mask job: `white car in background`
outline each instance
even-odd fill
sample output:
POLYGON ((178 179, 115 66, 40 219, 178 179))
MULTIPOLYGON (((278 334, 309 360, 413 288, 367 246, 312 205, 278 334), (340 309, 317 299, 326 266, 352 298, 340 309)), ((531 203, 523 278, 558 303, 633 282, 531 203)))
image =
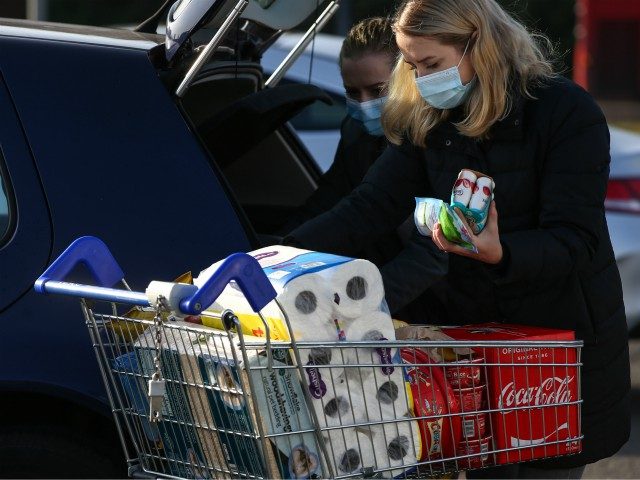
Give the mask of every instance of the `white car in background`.
POLYGON ((610 177, 607 195, 605 202, 606 216, 616 259, 622 280, 624 299, 629 329, 640 326, 640 134, 635 133, 614 127, 610 127, 611 139, 611 162, 610 177))
MULTIPOLYGON (((640 326, 640 134, 610 126, 611 138, 611 166, 609 186, 605 204, 607 220, 617 263, 621 274, 628 325, 630 330, 640 326)), ((334 106, 328 106, 317 101, 291 121, 301 139, 315 159, 322 171, 326 171, 332 162, 340 136, 340 123, 345 114, 345 94, 338 66, 338 57, 343 37, 325 34, 318 34, 314 45, 307 48, 285 76, 283 82, 312 83, 322 87, 334 100, 334 106)), ((289 33, 282 36, 263 56, 263 65, 266 72, 272 72, 301 38, 301 34, 289 33)))

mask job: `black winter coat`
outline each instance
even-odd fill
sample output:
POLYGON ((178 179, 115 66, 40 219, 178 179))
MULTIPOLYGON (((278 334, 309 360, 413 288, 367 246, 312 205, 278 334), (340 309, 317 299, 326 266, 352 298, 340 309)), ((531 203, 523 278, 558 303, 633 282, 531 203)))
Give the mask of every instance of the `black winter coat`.
MULTIPOLYGON (((341 124, 341 135, 332 166, 319 178, 318 187, 314 192, 297 211, 281 231, 288 232, 303 223, 329 210, 345 197, 349 195, 362 181, 371 166, 387 147, 388 143, 384 136, 373 136, 368 134, 361 123, 347 116, 341 124)), ((402 249, 402 243, 397 233, 393 232, 376 238, 373 242, 368 242, 358 256, 369 260, 378 265, 385 263, 402 249)))
MULTIPOLYGON (((372 136, 366 132, 362 123, 347 116, 341 126, 341 137, 332 166, 327 171, 320 179, 316 190, 281 231, 288 232, 299 225, 329 210, 346 197, 360 184, 370 168, 389 144, 384 136, 372 136)), ((387 265, 399 272, 407 272, 406 262, 412 260, 414 254, 410 252, 403 252, 404 245, 412 234, 419 237, 414 228, 406 229, 406 222, 398 228, 363 241, 360 248, 351 252, 352 256, 369 260, 379 267, 387 265)), ((432 292, 425 292, 404 301, 394 302, 390 307, 394 318, 416 323, 433 323, 432 314, 434 300, 432 292)), ((435 261, 424 264, 422 268, 410 270, 417 277, 414 282, 421 278, 430 278, 437 274, 442 275, 446 267, 446 260, 440 252, 434 250, 435 261)), ((433 248, 429 239, 415 238, 409 248, 433 248)))
MULTIPOLYGON (((605 117, 587 92, 568 80, 560 78, 533 89, 534 100, 517 97, 509 115, 491 128, 490 140, 479 142, 459 134, 453 124, 446 121, 429 134, 426 149, 407 144, 389 147, 352 194, 328 212, 292 232, 289 242, 313 249, 349 254, 370 237, 394 229, 415 208, 414 197, 435 197, 449 202, 452 186, 460 170, 467 167, 493 176, 500 237, 506 255, 497 268, 466 257, 449 254, 449 273, 431 289, 437 297, 441 323, 468 324, 492 321, 570 329, 586 343, 582 353, 582 425, 584 437, 582 454, 544 462, 549 467, 570 467, 590 463, 612 455, 628 440, 630 427, 630 384, 627 330, 620 280, 606 224, 604 202, 609 170, 609 135, 605 117)), ((397 268, 382 268, 387 301, 395 306, 412 299, 431 284, 434 279, 404 276, 397 268)), ((412 246, 413 258, 406 263, 408 269, 433 261, 433 248, 412 246)))

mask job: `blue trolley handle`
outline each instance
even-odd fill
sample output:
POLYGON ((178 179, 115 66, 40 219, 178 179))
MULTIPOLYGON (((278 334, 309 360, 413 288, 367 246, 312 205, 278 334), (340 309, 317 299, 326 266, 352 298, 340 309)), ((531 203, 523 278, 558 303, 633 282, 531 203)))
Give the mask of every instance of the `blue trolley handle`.
POLYGON ((235 253, 226 258, 212 276, 190 297, 180 300, 180 309, 183 313, 196 315, 209 306, 216 300, 231 280, 235 281, 247 300, 254 312, 259 312, 271 301, 276 298, 277 294, 262 268, 256 259, 245 253, 235 253))
MULTIPOLYGON (((135 305, 150 306, 149 301, 145 293, 132 292, 125 290, 110 288, 123 279, 124 273, 105 244, 97 237, 85 236, 77 239, 57 258, 35 282, 34 289, 41 294, 54 293, 135 305), (91 286, 68 283, 62 280, 79 264, 85 264, 96 280, 98 286, 91 286)), ((181 313, 193 315, 199 314, 216 300, 228 283, 232 280, 236 282, 254 311, 258 312, 277 296, 276 292, 257 261, 246 253, 235 253, 226 258, 213 275, 190 297, 183 298, 179 303, 181 313)))
POLYGON ((64 251, 45 271, 37 280, 34 287, 38 293, 48 293, 45 284, 50 281, 63 281, 70 272, 79 264, 84 264, 92 274, 98 286, 103 287, 112 287, 124 278, 124 273, 107 247, 100 239, 90 236, 83 236, 72 242, 64 251))

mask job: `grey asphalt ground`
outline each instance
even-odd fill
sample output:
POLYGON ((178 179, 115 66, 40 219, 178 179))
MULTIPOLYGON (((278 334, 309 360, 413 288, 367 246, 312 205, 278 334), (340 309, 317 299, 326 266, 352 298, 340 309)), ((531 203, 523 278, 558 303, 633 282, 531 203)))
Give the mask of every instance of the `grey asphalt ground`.
POLYGON ((640 478, 640 339, 632 339, 629 344, 630 350, 632 396, 631 395, 632 407, 632 416, 631 437, 629 441, 616 455, 612 457, 587 466, 583 478, 588 479, 617 479, 640 478))

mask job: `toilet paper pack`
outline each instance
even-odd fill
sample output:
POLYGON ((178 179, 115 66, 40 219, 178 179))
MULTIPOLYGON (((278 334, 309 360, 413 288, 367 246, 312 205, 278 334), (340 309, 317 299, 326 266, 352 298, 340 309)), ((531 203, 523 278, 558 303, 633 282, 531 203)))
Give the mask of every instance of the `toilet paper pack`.
POLYGON ((406 418, 390 423, 365 427, 350 427, 323 431, 323 437, 334 472, 338 476, 359 473, 364 469, 371 468, 380 472, 383 478, 395 477, 403 478, 413 470, 422 454, 422 448, 419 430, 415 421, 406 418))
MULTIPOLYGON (((192 428, 186 425, 193 425, 196 421, 207 428, 213 424, 206 410, 196 410, 200 405, 197 399, 199 395, 192 387, 184 389, 176 383, 167 382, 162 407, 162 420, 156 424, 161 437, 169 473, 179 477, 197 479, 211 477, 206 465, 220 466, 223 462, 216 439, 200 428, 192 428)), ((150 333, 141 335, 136 342, 134 351, 139 367, 139 371, 146 377, 151 377, 155 371, 154 360, 156 354, 153 337, 150 333)), ((182 372, 192 372, 194 368, 189 358, 180 359, 175 350, 165 349, 160 356, 162 376, 166 378, 184 378, 182 372)), ((144 381, 138 387, 144 389, 144 381)), ((144 390, 140 394, 146 396, 146 391, 144 390)), ((148 411, 143 414, 148 416, 148 411)))
MULTIPOLYGON (((380 309, 384 301, 384 290, 380 273, 373 263, 364 260, 276 245, 249 252, 258 261, 278 294, 277 299, 288 315, 295 340, 313 339, 344 340, 344 327, 351 321, 371 311, 380 309)), ((223 292, 213 305, 207 308, 204 315, 209 312, 218 314, 229 307, 239 316, 244 333, 257 336, 265 336, 265 324, 255 315, 237 285, 232 282, 223 292), (247 321, 253 313, 250 323, 243 321, 243 315, 247 321)), ((262 311, 271 331, 284 339, 288 338, 286 323, 276 302, 271 302, 262 311)), ((222 262, 217 262, 201 272, 193 283, 200 287, 217 269, 222 262)))
MULTIPOLYGON (((359 424, 375 423, 382 429, 383 424, 402 419, 403 423, 414 425, 409 429, 418 432, 417 422, 407 418, 410 410, 407 395, 407 386, 397 349, 392 347, 359 345, 358 342, 383 342, 395 339, 393 323, 384 303, 384 291, 380 271, 368 261, 281 246, 273 246, 250 252, 258 261, 277 292, 277 300, 287 314, 291 327, 291 335, 298 343, 300 359, 303 364, 309 411, 313 410, 323 434, 332 431, 341 431, 359 424), (304 341, 327 342, 319 345, 306 346, 304 341)), ((230 284, 216 302, 221 309, 233 302, 235 311, 248 311, 250 307, 237 287, 230 284)), ((376 452, 371 439, 356 452, 361 459, 374 458, 377 454, 388 456, 385 445, 385 452, 376 452)), ((281 314, 273 301, 261 312, 270 319, 277 318, 281 314)), ((195 283, 204 283, 218 266, 214 265, 202 272, 195 283)), ((345 464, 353 467, 352 458, 333 457, 334 465, 345 464)), ((398 464, 387 463, 379 468, 390 468, 416 462, 409 457, 398 464)), ((401 450, 408 443, 401 439, 401 450)), ((308 459, 309 455, 303 452, 302 458, 308 459)))
POLYGON ((466 249, 477 253, 477 249, 473 244, 469 231, 453 208, 448 204, 439 199, 431 198, 422 198, 416 197, 416 207, 414 213, 414 221, 419 233, 425 236, 431 236, 436 223, 440 223, 444 235, 450 242, 455 243, 466 249))
MULTIPOLYGON (((197 386, 177 385, 187 390, 190 410, 196 409, 193 419, 208 430, 202 430, 208 437, 200 439, 201 446, 206 441, 217 445, 217 466, 228 464, 232 470, 248 475, 270 478, 325 478, 318 440, 311 432, 312 424, 297 371, 293 367, 287 345, 272 340, 273 368, 269 370, 263 339, 245 335, 247 364, 237 337, 229 337, 221 331, 180 321, 172 321, 163 334, 163 370, 169 378, 180 378, 197 386), (254 437, 259 433, 259 422, 270 439, 262 442, 254 437), (179 373, 172 364, 177 359, 183 367, 179 373), (197 392, 199 398, 195 398, 192 392, 197 392), (166 365, 167 354, 170 363, 166 365), (198 383, 205 388, 197 388, 198 383)), ((152 333, 150 329, 136 342, 139 349, 148 344, 150 356, 154 350, 152 333)))
MULTIPOLYGON (((234 358, 243 358, 237 347, 237 340, 233 341, 220 332, 181 321, 173 321, 162 329, 161 373, 166 380, 166 392, 163 404, 163 419, 159 424, 165 451, 168 443, 178 462, 169 462, 172 474, 180 473, 187 478, 208 478, 215 476, 206 467, 226 469, 228 465, 235 471, 250 475, 273 476, 277 469, 271 446, 251 437, 257 430, 257 420, 252 398, 241 386, 248 384, 241 365, 236 363, 234 358), (188 467, 179 462, 193 462, 198 467, 188 467)), ((156 353, 153 328, 149 328, 134 344, 134 349, 144 375, 151 376, 155 370, 154 361, 156 353)), ((247 355, 255 355, 254 350, 247 355)))

